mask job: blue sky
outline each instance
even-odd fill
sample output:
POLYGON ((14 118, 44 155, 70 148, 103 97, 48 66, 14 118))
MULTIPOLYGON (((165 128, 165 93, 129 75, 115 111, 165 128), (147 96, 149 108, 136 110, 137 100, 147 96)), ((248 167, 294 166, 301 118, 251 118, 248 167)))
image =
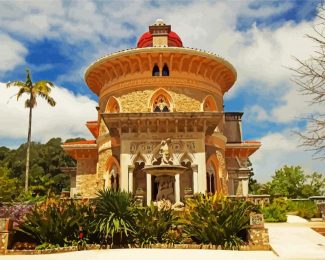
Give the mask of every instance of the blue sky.
MULTIPOLYGON (((308 111, 317 112, 322 108, 310 108, 305 99, 296 90, 296 86, 290 81, 291 73, 286 67, 295 65, 291 57, 308 58, 316 47, 303 36, 307 33, 311 33, 313 24, 317 23, 317 5, 319 1, 256 1, 250 0, 222 1, 42 1, 7 1, 1 0, 0 8, 0 82, 4 83, 14 79, 24 80, 26 66, 31 67, 33 80, 48 79, 56 84, 55 96, 61 100, 61 108, 50 109, 41 103, 35 111, 33 140, 44 141, 53 136, 66 138, 77 136, 91 137, 84 127, 84 122, 95 118, 97 97, 88 89, 83 80, 84 70, 92 61, 104 55, 118 50, 135 47, 138 37, 158 18, 163 18, 182 39, 185 46, 203 49, 213 52, 225 58, 237 68, 238 80, 231 90, 225 96, 225 111, 244 111, 243 128, 244 140, 262 140, 264 146, 253 157, 257 178, 263 181, 269 179, 275 169, 287 164, 301 164, 309 171, 324 169, 322 162, 312 160, 312 154, 298 147, 299 139, 292 134, 293 130, 304 130, 307 123, 299 119, 308 111)), ((0 90, 0 120, 4 122, 0 128, 0 145, 15 147, 25 140, 27 124, 25 111, 19 108, 20 104, 9 98, 12 90, 5 89, 2 84, 0 90)))

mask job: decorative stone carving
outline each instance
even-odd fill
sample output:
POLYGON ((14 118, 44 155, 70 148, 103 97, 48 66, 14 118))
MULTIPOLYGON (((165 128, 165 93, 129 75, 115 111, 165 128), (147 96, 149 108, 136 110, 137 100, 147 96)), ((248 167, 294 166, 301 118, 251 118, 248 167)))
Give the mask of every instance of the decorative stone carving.
POLYGON ((257 214, 254 213, 250 214, 250 222, 251 228, 264 228, 264 219, 263 214, 257 214))
POLYGON ((157 177, 158 187, 158 193, 156 199, 158 201, 165 199, 163 200, 168 200, 172 202, 176 201, 175 200, 175 196, 174 187, 175 178, 172 176, 168 176, 164 175, 162 176, 157 177))
POLYGON ((173 161, 172 154, 171 154, 169 146, 171 142, 171 141, 169 138, 165 140, 161 140, 160 147, 157 154, 153 156, 155 157, 154 158, 152 162, 152 165, 173 165, 173 161))

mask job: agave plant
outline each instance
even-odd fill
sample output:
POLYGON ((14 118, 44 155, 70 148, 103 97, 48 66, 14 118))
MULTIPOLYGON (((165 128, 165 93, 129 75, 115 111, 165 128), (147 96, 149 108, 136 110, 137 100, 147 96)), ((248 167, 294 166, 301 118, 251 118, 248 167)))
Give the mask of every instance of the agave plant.
POLYGON ((133 235, 133 241, 138 244, 142 247, 145 245, 165 242, 166 238, 168 238, 168 231, 170 231, 173 225, 176 224, 177 218, 171 208, 160 208, 152 203, 149 207, 137 208, 134 209, 135 223, 135 229, 133 235))
POLYGON ((198 243, 220 245, 227 249, 233 249, 238 248, 243 241, 243 240, 239 234, 249 227, 249 215, 256 207, 250 203, 244 201, 232 200, 227 199, 220 195, 216 194, 211 196, 198 195, 193 199, 187 201, 187 206, 182 218, 184 232, 194 241, 198 243))
POLYGON ((132 197, 130 193, 106 189, 98 192, 98 196, 95 202, 95 219, 93 223, 96 231, 100 233, 106 240, 110 239, 113 246, 114 241, 119 241, 116 243, 121 243, 124 237, 128 236, 130 232, 133 233, 133 215, 131 207, 132 205, 132 197))
POLYGON ((38 206, 35 206, 34 209, 25 216, 25 220, 22 225, 17 230, 24 233, 33 241, 39 244, 48 243, 50 244, 63 246, 68 243, 68 244, 78 239, 79 231, 79 226, 89 230, 93 217, 93 210, 89 204, 81 204, 71 201, 60 201, 52 200, 38 206))

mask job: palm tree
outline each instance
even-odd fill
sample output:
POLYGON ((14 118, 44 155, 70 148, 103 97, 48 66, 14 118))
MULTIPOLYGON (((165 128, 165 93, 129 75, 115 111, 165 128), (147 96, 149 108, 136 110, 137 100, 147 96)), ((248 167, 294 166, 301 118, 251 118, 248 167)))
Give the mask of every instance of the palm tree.
POLYGON ((42 80, 37 82, 33 84, 31 79, 31 75, 29 69, 26 69, 27 75, 25 82, 19 81, 15 81, 7 83, 7 87, 15 86, 19 88, 17 95, 17 100, 25 93, 29 95, 25 102, 25 107, 29 109, 29 119, 28 132, 27 145, 26 160, 25 183, 25 192, 28 192, 29 165, 31 137, 32 113, 32 110, 37 104, 36 98, 39 96, 45 99, 49 105, 53 107, 56 103, 54 99, 51 97, 49 95, 52 89, 50 88, 55 86, 52 82, 46 80, 42 80))

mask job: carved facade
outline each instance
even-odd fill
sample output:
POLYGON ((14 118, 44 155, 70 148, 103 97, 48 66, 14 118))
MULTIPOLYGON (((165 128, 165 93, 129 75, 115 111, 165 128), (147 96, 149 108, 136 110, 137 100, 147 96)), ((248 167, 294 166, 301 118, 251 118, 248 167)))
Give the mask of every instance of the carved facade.
POLYGON ((186 195, 193 193, 220 192, 228 195, 248 195, 248 178, 251 170, 248 157, 260 147, 260 143, 255 141, 243 141, 241 130, 241 113, 224 113, 223 108, 223 95, 232 87, 236 80, 236 71, 229 62, 211 53, 184 47, 177 34, 171 31, 171 27, 158 20, 139 40, 137 48, 114 53, 99 59, 89 66, 85 74, 85 80, 91 90, 99 96, 98 117, 96 121, 89 121, 86 125, 94 136, 94 140, 66 143, 62 146, 77 162, 76 173, 71 173, 71 196, 79 193, 85 197, 94 197, 98 189, 107 188, 125 190, 144 197, 144 203, 165 198, 175 202, 183 201, 186 195))

